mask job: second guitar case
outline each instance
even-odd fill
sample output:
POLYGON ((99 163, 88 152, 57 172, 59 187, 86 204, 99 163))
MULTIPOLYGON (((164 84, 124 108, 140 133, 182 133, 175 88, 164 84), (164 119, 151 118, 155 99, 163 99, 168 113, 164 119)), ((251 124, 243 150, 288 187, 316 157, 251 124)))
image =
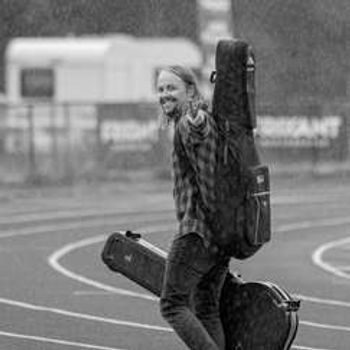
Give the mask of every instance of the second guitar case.
MULTIPOLYGON (((220 301, 220 315, 224 329, 226 341, 226 350, 286 350, 290 349, 298 328, 298 317, 299 301, 294 299, 286 290, 270 282, 246 282, 228 272, 223 288, 220 301)), ((161 292, 167 254, 162 250, 143 239, 140 234, 127 231, 125 232, 115 232, 108 237, 102 252, 102 260, 112 271, 120 273, 159 297, 161 292)))

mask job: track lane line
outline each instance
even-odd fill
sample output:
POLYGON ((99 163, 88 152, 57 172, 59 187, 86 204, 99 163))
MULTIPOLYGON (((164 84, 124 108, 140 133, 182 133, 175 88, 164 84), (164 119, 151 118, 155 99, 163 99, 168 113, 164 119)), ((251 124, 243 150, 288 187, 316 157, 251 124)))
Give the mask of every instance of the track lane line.
MULTIPOLYGON (((74 273, 60 265, 59 260, 64 256, 78 249, 106 240, 107 236, 105 235, 101 235, 92 237, 68 244, 63 247, 52 254, 48 259, 49 264, 57 271, 64 274, 67 277, 72 278, 78 281, 100 289, 118 294, 145 299, 153 301, 157 301, 159 299, 148 294, 136 293, 126 290, 116 288, 87 278, 81 275, 74 273)), ((330 325, 300 320, 299 323, 309 327, 343 331, 350 332, 350 327, 339 325, 330 325)), ((306 296, 302 296, 304 301, 312 300, 314 302, 319 302, 323 304, 335 305, 343 307, 345 305, 350 307, 350 303, 338 301, 332 301, 325 299, 314 298, 306 296)), ((152 227, 152 232, 162 231, 165 227, 164 226, 152 227)))
MULTIPOLYGON (((291 348, 295 349, 304 350, 331 350, 329 349, 322 349, 311 347, 295 345, 291 348)), ((285 232, 291 230, 291 231, 297 229, 295 226, 287 227, 285 225, 284 229, 283 226, 281 232, 285 232)), ((338 220, 335 225, 340 225, 347 224, 349 220, 338 220)), ((318 224, 314 225, 306 223, 303 228, 307 228, 316 227, 320 225, 318 224)), ((332 301, 330 302, 340 303, 339 306, 344 306, 340 304, 343 302, 336 301, 332 301)), ((323 300, 319 299, 314 302, 319 302, 323 303, 323 300)), ((107 348, 106 349, 116 350, 120 350, 121 349, 107 348)), ((327 226, 332 225, 329 222, 327 226)), ((120 290, 117 289, 116 288, 115 292, 120 290)), ((1 334, 7 332, 2 332, 1 334)), ((316 299, 318 298, 314 298, 312 299, 316 299)), ((312 322, 309 323, 312 324, 312 322)), ((7 334, 12 334, 10 333, 9 333, 7 334)), ((25 335, 24 335, 22 336, 27 336, 25 335)), ((31 336, 30 336, 28 337, 33 337, 31 336)))
POLYGON ((296 294, 292 296, 294 296, 298 299, 302 299, 302 301, 305 301, 313 303, 328 305, 332 306, 336 306, 344 308, 350 308, 350 302, 337 300, 331 299, 320 298, 316 297, 308 296, 300 294, 296 294))
POLYGON ((57 344, 65 346, 82 348, 84 349, 107 350, 124 350, 126 349, 114 348, 108 347, 90 344, 77 342, 74 342, 66 340, 45 337, 29 335, 25 334, 14 333, 10 332, 0 331, 0 336, 2 336, 19 339, 35 341, 36 342, 48 343, 57 344))
MULTIPOLYGON (((82 222, 75 222, 46 224, 28 228, 22 228, 2 230, 3 234, 0 234, 0 238, 14 238, 22 236, 42 234, 55 232, 60 231, 67 231, 81 229, 86 228, 90 229, 94 227, 109 226, 115 227, 116 225, 123 226, 130 226, 130 221, 126 221, 126 218, 116 217, 101 218, 90 219, 82 222)), ((148 223, 152 224, 155 220, 154 218, 150 219, 148 213, 138 215, 137 220, 132 225, 143 225, 148 223)), ((173 215, 163 215, 161 219, 157 219, 156 221, 161 222, 173 222, 173 215)))
POLYGON ((75 250, 92 244, 96 244, 105 241, 109 235, 100 235, 90 238, 86 239, 73 243, 67 245, 58 250, 48 257, 48 262, 51 267, 58 272, 69 278, 90 286, 112 293, 126 296, 135 297, 147 300, 154 301, 158 300, 158 298, 149 294, 133 292, 132 291, 114 287, 88 278, 73 272, 62 266, 59 262, 62 257, 70 253, 75 250))
MULTIPOLYGON (((73 272, 62 266, 59 262, 61 258, 77 249, 103 242, 109 235, 100 235, 75 242, 66 245, 49 256, 48 261, 50 266, 57 271, 65 276, 107 292, 145 299, 148 300, 158 300, 158 298, 145 293, 136 293, 126 290, 113 287, 109 285, 98 282, 73 272)), ((321 298, 299 294, 295 296, 305 301, 333 306, 346 307, 350 307, 350 302, 330 299, 326 298, 321 298)), ((157 231, 166 229, 166 225, 152 226, 152 233, 156 233, 157 231)), ((304 228, 306 227, 311 227, 309 222, 307 226, 303 222, 299 225, 304 228)), ((343 222, 343 220, 337 222, 343 222)))
POLYGON ((295 231, 303 229, 309 229, 321 227, 337 226, 341 226, 345 225, 350 224, 350 217, 347 216, 345 217, 330 218, 314 221, 310 221, 308 220, 294 223, 284 224, 280 225, 275 229, 276 233, 295 231))
POLYGON ((291 348, 291 349, 300 350, 332 350, 330 349, 320 348, 316 348, 312 347, 304 346, 293 345, 291 348))
POLYGON ((343 271, 336 267, 331 264, 324 261, 323 256, 327 251, 331 249, 338 248, 338 247, 350 244, 350 237, 346 237, 341 239, 328 242, 320 246, 316 249, 312 255, 312 260, 314 264, 325 271, 326 271, 336 276, 346 279, 350 280, 350 274, 343 271))
POLYGON ((39 312, 46 312, 68 317, 82 319, 90 321, 100 322, 105 323, 116 325, 129 327, 134 328, 152 330, 157 331, 172 332, 171 328, 161 326, 146 324, 134 322, 115 319, 102 317, 84 313, 75 312, 63 309, 55 308, 19 301, 6 298, 0 298, 0 303, 12 306, 26 309, 39 312))
MULTIPOLYGON (((142 323, 127 321, 120 320, 111 318, 107 318, 99 316, 71 311, 63 309, 53 308, 45 306, 34 304, 24 302, 5 298, 0 298, 0 303, 16 307, 27 309, 34 311, 42 312, 46 312, 68 317, 81 319, 91 321, 104 323, 128 327, 137 328, 155 331, 167 332, 172 333, 173 331, 171 328, 162 326, 146 324, 142 323)), ((300 321, 300 324, 311 327, 323 329, 327 329, 335 331, 341 331, 350 332, 350 327, 338 325, 333 325, 317 323, 310 321, 300 321)))
MULTIPOLYGON (((138 328, 149 329, 158 331, 173 332, 171 328, 148 325, 111 319, 73 312, 54 308, 50 308, 12 300, 8 299, 0 298, 0 303, 2 303, 10 305, 29 309, 39 311, 44 311, 67 316, 86 319, 92 321, 96 321, 115 324, 125 326, 129 326, 138 328)), ((23 334, 0 331, 0 336, 4 336, 14 338, 57 344, 74 347, 81 347, 86 349, 105 350, 125 350, 121 349, 108 347, 84 343, 68 341, 66 340, 52 338, 23 334)), ((330 350, 332 349, 319 348, 297 345, 293 345, 290 349, 301 350, 330 350)))

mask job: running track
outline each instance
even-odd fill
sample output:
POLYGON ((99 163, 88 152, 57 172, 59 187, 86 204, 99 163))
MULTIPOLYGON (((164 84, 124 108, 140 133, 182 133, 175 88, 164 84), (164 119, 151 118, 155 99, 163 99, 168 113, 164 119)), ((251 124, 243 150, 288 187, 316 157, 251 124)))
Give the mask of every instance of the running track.
MULTIPOLYGON (((35 349, 55 350, 59 349, 132 350, 184 349, 184 347, 160 317, 156 298, 120 275, 110 272, 101 262, 100 253, 107 234, 120 229, 135 229, 144 233, 144 237, 166 251, 175 228, 170 186, 165 183, 127 184, 120 186, 101 186, 59 190, 6 192, 1 196, 0 233, 0 350, 35 349)), ((350 350, 350 214, 350 181, 338 179, 302 180, 297 181, 279 180, 272 182, 273 218, 274 233, 272 242, 254 258, 245 262, 232 262, 231 269, 240 272, 245 280, 269 280, 283 286, 303 300, 300 315, 300 329, 293 349, 306 350, 350 350)))

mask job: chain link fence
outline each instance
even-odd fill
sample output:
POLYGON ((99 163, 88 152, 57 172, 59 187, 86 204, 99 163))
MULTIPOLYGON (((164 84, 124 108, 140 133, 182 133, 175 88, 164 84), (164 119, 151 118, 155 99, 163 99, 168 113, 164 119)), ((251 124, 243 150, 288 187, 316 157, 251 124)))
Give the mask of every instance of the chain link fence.
MULTIPOLYGON (((82 180, 103 180, 114 179, 124 174, 146 170, 160 176, 170 176, 171 129, 161 130, 158 118, 158 107, 153 104, 72 104, 27 103, 19 105, 0 105, 0 182, 69 183, 82 180)), ((349 139, 350 133, 349 106, 339 105, 326 108, 316 106, 300 106, 283 110, 283 106, 277 115, 276 108, 258 107, 258 117, 257 140, 263 161, 273 166, 306 163, 312 168, 325 162, 341 164, 349 163, 349 139)))
POLYGON ((157 107, 153 105, 103 104, 58 104, 36 103, 37 104, 2 105, 0 111, 1 115, 0 136, 1 177, 3 181, 30 182, 70 182, 82 179, 104 179, 115 176, 123 172, 149 168, 162 170, 167 161, 166 150, 169 139, 158 127, 157 107))

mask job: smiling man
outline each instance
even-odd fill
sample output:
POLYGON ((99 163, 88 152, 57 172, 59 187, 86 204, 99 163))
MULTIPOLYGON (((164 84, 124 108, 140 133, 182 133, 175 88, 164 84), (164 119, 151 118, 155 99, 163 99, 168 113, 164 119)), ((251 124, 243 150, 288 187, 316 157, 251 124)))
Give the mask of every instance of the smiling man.
POLYGON ((224 254, 218 247, 212 244, 212 233, 206 223, 205 213, 207 208, 212 208, 214 201, 214 193, 217 141, 218 135, 215 122, 201 96, 196 79, 192 71, 182 66, 171 66, 160 70, 157 81, 157 90, 159 102, 163 112, 163 117, 167 124, 174 123, 173 158, 174 198, 177 218, 179 223, 179 230, 174 236, 168 256, 160 304, 161 314, 173 328, 189 349, 202 350, 225 350, 225 339, 219 313, 219 303, 221 290, 228 270, 229 257, 224 254))

